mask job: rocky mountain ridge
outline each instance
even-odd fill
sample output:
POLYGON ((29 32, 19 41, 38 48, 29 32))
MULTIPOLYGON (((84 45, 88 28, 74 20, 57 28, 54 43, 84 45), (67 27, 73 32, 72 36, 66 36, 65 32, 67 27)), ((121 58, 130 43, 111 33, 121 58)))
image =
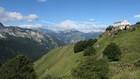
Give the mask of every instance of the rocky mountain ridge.
POLYGON ((41 56, 45 54, 50 50, 54 48, 58 48, 60 46, 64 45, 64 43, 56 38, 50 36, 46 34, 44 34, 40 32, 30 29, 27 29, 14 26, 4 26, 1 22, 0 24, 0 52, 1 50, 0 55, 0 61, 1 59, 0 63, 3 63, 9 59, 17 55, 18 54, 23 54, 30 57, 34 60, 36 60, 41 57, 41 56))
POLYGON ((49 35, 58 39, 66 43, 67 44, 75 43, 82 40, 93 39, 98 38, 99 35, 103 33, 101 32, 92 32, 86 33, 76 30, 71 29, 73 30, 65 30, 56 32, 48 29, 36 29, 39 31, 45 34, 49 35))

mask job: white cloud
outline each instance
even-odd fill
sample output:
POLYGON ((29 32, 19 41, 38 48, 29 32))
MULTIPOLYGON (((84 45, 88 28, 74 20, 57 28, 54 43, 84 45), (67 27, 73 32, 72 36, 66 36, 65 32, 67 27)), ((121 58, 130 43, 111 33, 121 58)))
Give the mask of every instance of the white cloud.
POLYGON ((40 18, 38 16, 34 14, 31 14, 28 16, 27 17, 28 22, 31 22, 35 20, 38 20, 40 18))
POLYGON ((47 2, 49 0, 37 0, 40 2, 47 2))
POLYGON ((134 18, 140 18, 140 14, 136 15, 135 14, 134 18))
POLYGON ((5 18, 9 19, 11 21, 16 21, 14 20, 23 21, 24 20, 24 16, 22 14, 15 12, 6 12, 6 14, 5 18))
POLYGON ((24 24, 26 25, 19 25, 18 27, 31 29, 43 28, 45 26, 41 24, 38 24, 28 25, 24 24))
POLYGON ((78 29, 79 27, 79 25, 73 21, 71 20, 64 20, 66 21, 62 21, 59 25, 59 28, 62 29, 66 30, 67 29, 78 29))
POLYGON ((2 7, 0 7, 0 22, 5 22, 18 21, 26 21, 31 22, 40 18, 38 16, 34 14, 30 14, 27 16, 25 16, 18 12, 11 12, 7 11, 2 7))
POLYGON ((53 23, 49 24, 48 23, 48 28, 56 31, 61 30, 69 30, 73 29, 78 30, 84 32, 92 32, 90 31, 98 32, 102 31, 102 32, 106 30, 104 29, 108 26, 106 25, 104 25, 99 23, 88 21, 90 22, 84 21, 78 21, 66 20, 64 21, 63 21, 57 24, 51 24, 53 23))

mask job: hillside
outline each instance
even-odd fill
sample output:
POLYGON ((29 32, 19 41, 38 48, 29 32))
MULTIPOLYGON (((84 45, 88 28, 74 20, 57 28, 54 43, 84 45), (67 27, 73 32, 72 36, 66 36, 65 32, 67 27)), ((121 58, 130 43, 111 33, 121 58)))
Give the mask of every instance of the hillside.
MULTIPOLYGON (((140 39, 140 25, 136 25, 136 30, 134 30, 110 31, 105 32, 98 40, 94 46, 95 47, 97 51, 97 55, 99 55, 99 57, 103 57, 102 53, 103 51, 107 46, 109 44, 112 42, 117 44, 121 50, 122 54, 120 61, 116 62, 109 62, 110 70, 108 75, 109 79, 140 79, 140 69, 135 67, 134 64, 136 61, 140 59, 140 39)), ((35 63, 35 69, 38 75, 41 79, 49 74, 53 76, 59 76, 57 77, 67 76, 71 74, 68 74, 75 65, 76 67, 76 62, 83 59, 82 54, 82 53, 83 52, 74 54, 73 50, 73 46, 75 45, 71 45, 67 46, 56 49, 53 50, 46 55, 44 56, 35 63)), ((63 78, 66 79, 68 78, 63 78)))
POLYGON ((67 45, 69 46, 62 47, 55 49, 51 50, 48 54, 44 56, 35 63, 35 66, 34 66, 38 76, 42 79, 43 78, 45 78, 49 73, 49 75, 58 76, 58 77, 63 76, 70 75, 70 72, 71 70, 82 57, 82 53, 80 53, 74 54, 73 49, 74 45, 67 45))
POLYGON ((133 65, 136 61, 140 59, 140 43, 139 45, 140 41, 140 25, 137 25, 137 30, 129 31, 131 30, 126 31, 122 30, 124 31, 112 32, 114 31, 110 32, 107 32, 104 34, 102 36, 95 45, 95 46, 97 45, 99 46, 99 50, 98 48, 97 51, 99 54, 104 50, 106 46, 112 42, 116 43, 119 47, 121 50, 122 54, 121 61, 112 63, 110 63, 110 68, 111 70, 109 74, 111 79, 138 79, 140 78, 139 73, 140 75, 140 69, 135 68, 133 65))
POLYGON ((98 53, 101 53, 109 43, 113 42, 117 44, 117 46, 118 44, 120 48, 122 53, 123 53, 122 62, 133 62, 140 57, 140 48, 139 50, 140 46, 139 44, 140 42, 140 28, 136 29, 138 30, 132 31, 128 31, 112 32, 106 32, 98 41, 95 46, 98 45, 99 45, 98 53))
POLYGON ((38 59, 48 52, 49 51, 54 48, 56 48, 60 46, 64 45, 64 43, 57 39, 48 35, 45 35, 39 32, 29 29, 21 28, 13 26, 4 26, 1 22, 0 24, 0 64, 2 64, 9 59, 10 59, 19 54, 22 54, 30 57, 34 61, 38 59))

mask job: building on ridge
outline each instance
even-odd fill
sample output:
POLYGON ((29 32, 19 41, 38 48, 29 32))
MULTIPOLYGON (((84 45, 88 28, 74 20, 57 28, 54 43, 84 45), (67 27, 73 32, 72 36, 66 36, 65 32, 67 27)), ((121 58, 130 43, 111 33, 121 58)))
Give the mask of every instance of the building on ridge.
POLYGON ((125 20, 117 22, 116 21, 113 25, 113 29, 116 30, 122 30, 126 29, 126 30, 131 28, 131 23, 129 21, 125 20))

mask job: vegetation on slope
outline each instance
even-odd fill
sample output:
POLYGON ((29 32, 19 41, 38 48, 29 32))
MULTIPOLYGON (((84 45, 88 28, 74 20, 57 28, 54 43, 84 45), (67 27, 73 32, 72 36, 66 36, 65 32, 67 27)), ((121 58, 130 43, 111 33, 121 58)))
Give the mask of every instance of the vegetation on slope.
POLYGON ((107 75, 109 71, 109 67, 108 62, 106 59, 97 59, 93 57, 91 58, 90 58, 83 62, 79 64, 76 68, 72 70, 72 76, 79 79, 79 78, 82 79, 107 79, 107 75))
POLYGON ((93 47, 88 47, 84 50, 83 55, 84 56, 89 56, 96 55, 96 49, 93 47))
MULTIPOLYGON (((109 72, 107 75, 109 79, 140 79, 140 70, 139 66, 140 54, 140 44, 139 46, 140 40, 140 24, 138 24, 135 26, 136 27, 129 30, 121 30, 115 31, 109 30, 104 33, 98 40, 94 45, 94 49, 95 47, 97 52, 96 56, 90 56, 90 58, 95 57, 97 57, 97 59, 101 59, 104 57, 103 52, 107 46, 111 43, 115 43, 119 48, 121 53, 121 58, 117 61, 109 62, 109 72)), ((56 49, 53 50, 36 62, 35 65, 36 73, 37 71, 39 78, 44 77, 48 74, 51 74, 59 77, 66 76, 66 75, 69 76, 72 75, 68 72, 72 71, 70 70, 76 67, 78 63, 76 65, 77 60, 79 61, 83 59, 85 57, 82 57, 82 52, 78 53, 74 53, 73 50, 74 45, 68 45, 70 46, 63 47, 56 49), (69 68, 67 68, 69 64, 70 65, 69 68), (72 62, 71 63, 69 62, 68 61, 68 60, 72 62), (73 58, 74 56, 76 58, 73 58), (65 55, 68 54, 70 55, 65 55), (73 57, 71 57, 72 55, 73 57), (63 59, 65 60, 62 60, 63 59), (70 74, 67 74, 68 73, 70 74)), ((68 79, 68 77, 64 77, 64 79, 68 79)), ((72 77, 71 79, 73 79, 72 77)))
POLYGON ((36 79, 36 75, 33 67, 33 63, 30 58, 22 55, 19 55, 14 58, 10 60, 4 64, 0 67, 0 79, 36 79))
POLYGON ((38 76, 41 78, 39 79, 45 79, 45 78, 47 79, 47 76, 48 74, 52 76, 57 77, 67 76, 71 75, 71 69, 77 65, 79 61, 83 56, 84 55, 80 52, 81 53, 74 53, 73 49, 74 45, 69 45, 67 46, 61 47, 50 51, 47 55, 44 56, 36 62, 35 61, 35 66, 34 66, 38 76))
POLYGON ((80 41, 75 44, 74 49, 74 53, 77 53, 82 51, 88 47, 92 46, 93 44, 97 42, 97 39, 90 39, 88 40, 80 41))
POLYGON ((107 46, 103 52, 104 55, 107 56, 108 60, 111 61, 116 61, 120 60, 121 56, 120 48, 114 43, 111 43, 108 45, 107 46))
POLYGON ((140 27, 139 27, 140 25, 136 25, 135 30, 134 29, 130 30, 114 31, 108 31, 102 35, 102 36, 95 45, 95 48, 97 44, 100 47, 98 48, 97 49, 97 53, 102 55, 102 53, 107 46, 108 45, 112 42, 117 44, 118 45, 120 49, 122 54, 121 57, 120 61, 116 62, 110 62, 110 67, 109 78, 112 79, 138 79, 140 78, 139 73, 140 75, 140 69, 138 69, 138 68, 134 66, 134 63, 139 60, 140 56, 140 48, 139 50, 140 46, 139 44, 140 42, 140 27))

